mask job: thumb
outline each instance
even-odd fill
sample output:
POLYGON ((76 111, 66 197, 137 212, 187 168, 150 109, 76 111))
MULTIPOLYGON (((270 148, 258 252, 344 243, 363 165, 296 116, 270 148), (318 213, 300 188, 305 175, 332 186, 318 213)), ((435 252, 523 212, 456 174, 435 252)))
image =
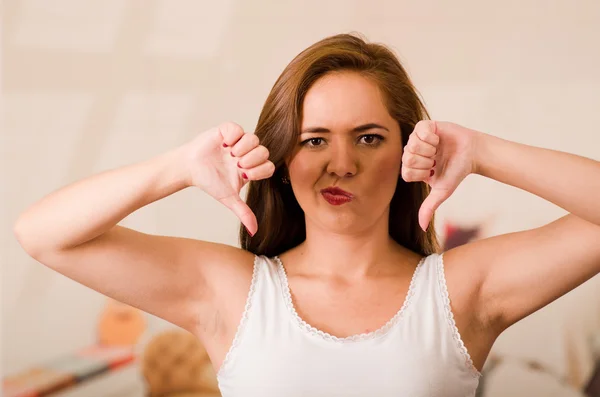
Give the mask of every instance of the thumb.
POLYGON ((430 223, 434 213, 437 209, 451 194, 450 190, 440 189, 432 189, 430 193, 427 197, 423 202, 419 210, 418 218, 420 227, 425 231, 428 227, 430 223))
POLYGON ((247 204, 237 195, 233 195, 220 200, 224 205, 231 210, 246 228, 250 235, 253 236, 255 235, 258 229, 257 220, 255 215, 247 204))

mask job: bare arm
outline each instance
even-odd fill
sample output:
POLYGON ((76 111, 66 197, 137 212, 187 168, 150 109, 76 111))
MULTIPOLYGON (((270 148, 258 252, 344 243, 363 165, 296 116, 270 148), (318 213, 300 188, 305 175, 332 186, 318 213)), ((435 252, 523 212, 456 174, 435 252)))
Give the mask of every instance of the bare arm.
POLYGON ((600 272, 600 207, 598 203, 600 196, 600 162, 571 154, 510 142, 493 136, 481 134, 478 141, 477 172, 482 175, 533 193, 565 209, 570 214, 544 226, 535 229, 493 237, 462 246, 448 252, 447 257, 463 270, 465 279, 476 277, 480 279, 480 309, 485 321, 494 324, 502 330, 558 298, 600 272))
POLYGON ((63 251, 88 242, 110 230, 119 222, 127 216, 138 209, 181 190, 188 186, 183 162, 182 149, 178 148, 147 161, 104 172, 69 185, 52 193, 33 205, 18 218, 15 227, 15 233, 23 248, 31 255, 37 259, 41 254, 54 251, 63 251))
POLYGON ((146 161, 101 173, 72 184, 52 193, 33 205, 20 216, 15 225, 15 235, 26 252, 41 263, 62 274, 101 293, 156 315, 195 333, 201 332, 205 327, 202 323, 213 311, 216 291, 221 291, 226 279, 228 288, 243 287, 247 279, 249 283, 253 255, 246 251, 226 245, 182 238, 150 235, 119 226, 118 222, 138 209, 190 186, 199 186, 214 197, 214 191, 219 191, 223 202, 242 207, 239 191, 244 181, 239 177, 240 185, 234 185, 237 173, 243 171, 257 179, 270 176, 253 168, 240 170, 236 164, 243 159, 250 167, 256 162, 242 157, 256 147, 243 144, 248 141, 240 127, 231 123, 208 131, 191 143, 146 161), (236 149, 236 157, 222 152, 224 140, 236 149))

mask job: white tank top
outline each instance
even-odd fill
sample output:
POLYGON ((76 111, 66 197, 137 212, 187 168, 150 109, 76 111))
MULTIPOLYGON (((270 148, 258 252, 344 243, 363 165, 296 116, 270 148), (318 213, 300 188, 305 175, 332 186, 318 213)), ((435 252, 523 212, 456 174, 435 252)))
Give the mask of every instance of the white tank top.
POLYGON ((252 281, 244 312, 233 342, 217 375, 220 390, 223 397, 371 396, 450 397, 474 396, 480 377, 461 339, 452 314, 445 279, 442 254, 433 254, 421 260, 413 275, 407 296, 399 311, 383 327, 370 333, 340 338, 314 328, 299 317, 293 305, 284 267, 278 257, 255 256, 252 281))

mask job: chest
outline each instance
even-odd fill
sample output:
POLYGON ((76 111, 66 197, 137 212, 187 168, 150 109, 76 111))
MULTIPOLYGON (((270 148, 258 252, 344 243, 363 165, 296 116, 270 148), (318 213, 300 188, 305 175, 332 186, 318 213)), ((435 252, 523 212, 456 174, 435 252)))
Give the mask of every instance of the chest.
POLYGON ((288 290, 292 300, 288 303, 301 319, 315 328, 331 335, 342 338, 354 335, 376 331, 390 321, 403 307, 409 290, 410 280, 387 279, 355 284, 349 284, 341 282, 325 282, 292 277, 288 282, 288 290))
POLYGON ((245 395, 249 397, 248 391, 260 389, 260 396, 392 396, 439 397, 472 396, 477 385, 477 380, 455 371, 448 371, 454 364, 446 362, 444 357, 432 353, 428 356, 417 346, 394 346, 385 345, 351 346, 327 349, 320 346, 309 345, 295 346, 286 345, 267 350, 252 358, 252 363, 244 366, 240 361, 240 370, 229 373, 219 380, 223 396, 245 395))

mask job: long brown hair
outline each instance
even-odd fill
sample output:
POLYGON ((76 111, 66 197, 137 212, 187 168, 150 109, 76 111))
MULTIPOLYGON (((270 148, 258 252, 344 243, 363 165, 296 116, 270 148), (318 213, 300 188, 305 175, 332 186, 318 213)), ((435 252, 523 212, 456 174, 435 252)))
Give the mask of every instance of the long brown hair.
MULTIPOLYGON (((409 136, 418 121, 430 118, 407 73, 391 50, 381 44, 369 43, 355 35, 341 34, 326 38, 314 44, 296 56, 281 74, 267 98, 259 118, 255 133, 270 153, 270 160, 277 166, 273 176, 268 179, 249 182, 246 202, 256 215, 259 227, 256 235, 250 236, 244 227, 240 226, 240 242, 242 248, 258 255, 275 256, 304 242, 306 235, 304 213, 294 195, 290 185, 283 183, 282 177, 287 176, 285 160, 292 152, 297 142, 301 125, 303 100, 310 87, 325 74, 336 71, 355 71, 377 83, 384 96, 389 113, 399 123, 403 148, 407 144, 409 136)), ((432 221, 425 233, 418 224, 418 209, 431 190, 425 182, 407 183, 399 176, 395 192, 390 204, 389 225, 389 234, 399 244, 422 255, 438 252, 439 246, 432 221)))

